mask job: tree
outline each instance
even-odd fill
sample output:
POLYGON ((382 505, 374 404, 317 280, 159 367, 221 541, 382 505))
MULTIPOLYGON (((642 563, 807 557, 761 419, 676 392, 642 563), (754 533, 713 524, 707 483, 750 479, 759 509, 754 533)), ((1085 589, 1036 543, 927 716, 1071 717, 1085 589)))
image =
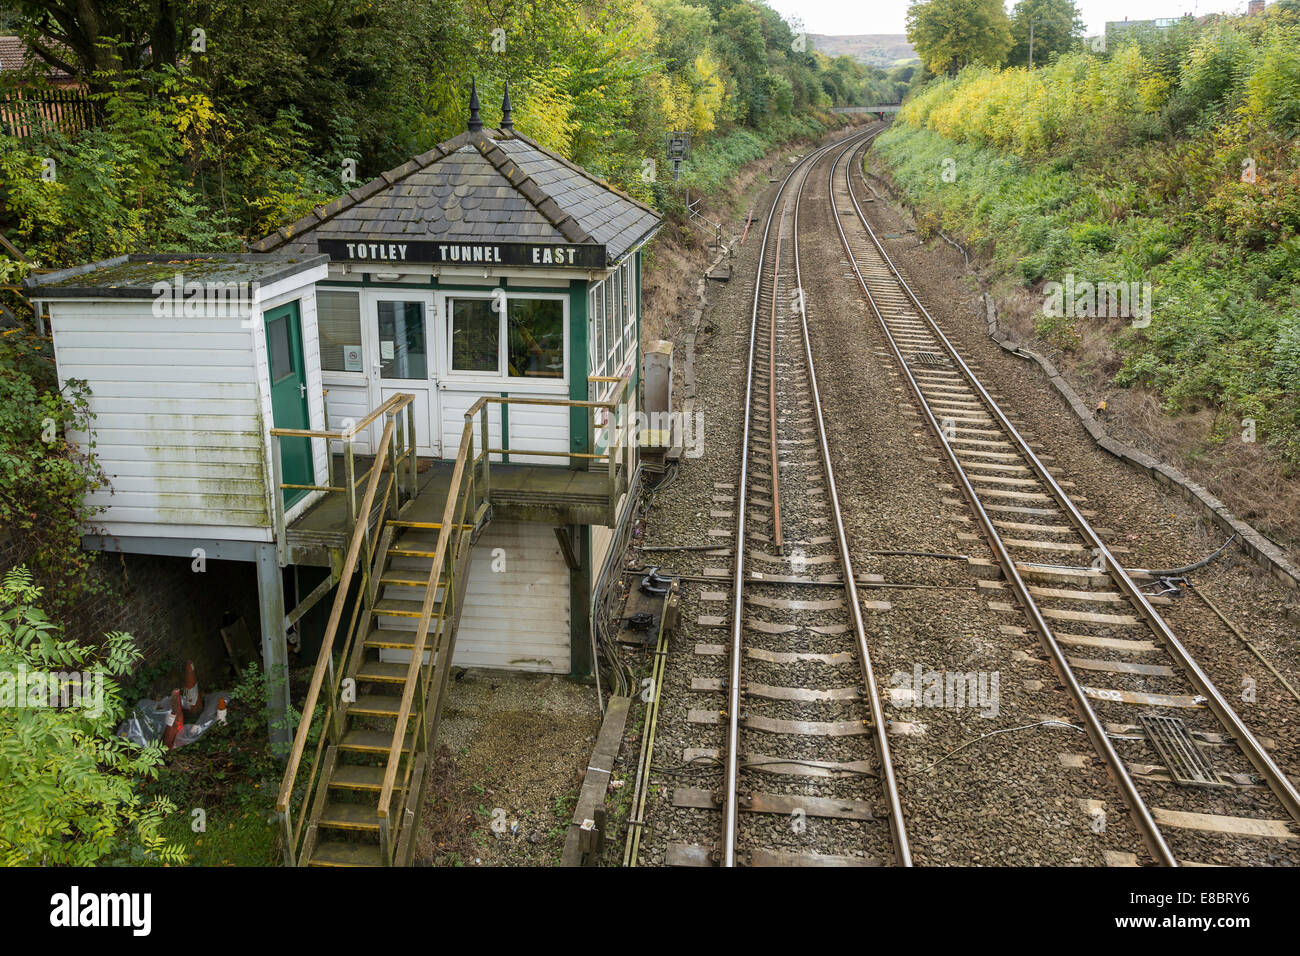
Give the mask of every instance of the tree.
POLYGON ((1003 63, 1013 44, 1010 21, 1000 0, 916 0, 909 9, 907 17, 907 36, 925 65, 934 74, 954 74, 964 66, 976 63, 996 67, 1003 63))
POLYGON ((1084 25, 1074 0, 1020 0, 1014 8, 1011 19, 1014 44, 1008 58, 1008 65, 1046 64, 1051 55, 1063 53, 1072 48, 1083 35, 1084 25), (1031 27, 1033 40, 1032 55, 1030 47, 1031 27))
POLYGON ((161 797, 146 804, 137 791, 139 781, 153 777, 164 759, 161 746, 140 747, 114 734, 125 712, 117 679, 128 672, 141 657, 128 634, 110 633, 99 652, 60 637, 57 628, 37 605, 41 592, 23 568, 8 571, 0 582, 0 780, 0 865, 93 865, 99 863, 183 862, 184 849, 166 842, 159 834, 160 823, 175 807, 161 797))

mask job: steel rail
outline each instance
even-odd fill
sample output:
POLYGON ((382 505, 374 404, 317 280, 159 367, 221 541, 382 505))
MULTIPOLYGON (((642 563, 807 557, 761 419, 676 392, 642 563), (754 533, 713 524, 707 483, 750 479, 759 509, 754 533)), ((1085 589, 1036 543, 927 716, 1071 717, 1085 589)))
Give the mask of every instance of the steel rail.
MULTIPOLYGON (((1192 656, 1087 520, 979 382, 896 268, 858 207, 857 211, 879 252, 903 289, 993 413, 998 422, 1012 438, 1039 478, 1049 489, 1116 585, 1135 605, 1141 616, 1161 640, 1172 657, 1186 673, 1220 722, 1235 740, 1238 746, 1264 778, 1273 792, 1293 819, 1300 823, 1300 793, 1192 656)), ((851 178, 848 188, 852 196, 851 178)))
MULTIPOLYGON (((1121 792, 1153 857, 1163 865, 1174 866, 1178 864, 1095 711, 1089 703, 1048 623, 1029 591, 1016 565, 978 497, 944 431, 937 420, 885 320, 853 255, 835 199, 833 175, 829 195, 838 231, 860 286, 883 332, 898 365, 909 384, 927 423, 946 454, 961 488, 1010 586, 1035 629, 1057 672, 1084 720, 1085 729, 1121 792)), ((853 190, 851 174, 855 159, 845 165, 845 187, 860 222, 897 281, 949 351, 971 384, 991 408, 1018 445, 1028 452, 1027 445, 986 392, 906 284, 869 225, 853 190)))
MULTIPOLYGON (((813 357, 803 289, 799 253, 799 206, 807 176, 800 182, 794 205, 793 239, 797 300, 809 373, 810 390, 838 547, 840 554, 847 603, 850 607, 864 685, 868 696, 873 733, 881 765, 881 778, 887 803, 897 865, 907 867, 912 865, 910 846, 905 827, 897 781, 893 766, 884 712, 871 661, 859 596, 830 455, 830 446, 823 413, 813 357)), ((865 144, 850 144, 832 160, 830 174, 831 180, 842 156, 870 143, 879 130, 865 140, 865 144)))
MULTIPOLYGON (((772 225, 780 200, 792 178, 800 169, 835 147, 843 146, 844 142, 836 142, 813 151, 798 162, 781 182, 765 223, 754 284, 742 424, 741 469, 737 487, 736 550, 733 574, 733 592, 727 718, 727 749, 724 788, 722 853, 720 863, 726 867, 734 867, 738 808, 740 679, 742 648, 744 568, 748 473, 756 346, 760 295, 772 225)), ((864 134, 850 134, 850 140, 864 134)))
MULTIPOLYGON (((771 465, 773 520, 773 541, 778 555, 784 553, 781 517, 780 493, 779 458, 777 435, 776 365, 775 360, 777 344, 776 332, 778 319, 778 291, 781 274, 781 259, 783 228, 779 226, 772 279, 772 303, 769 330, 768 396, 769 446, 771 465)), ((782 207, 782 225, 789 205, 789 198, 782 207)), ((797 223, 797 197, 794 216, 797 223)))
MULTIPOLYGON (((845 183, 859 220, 894 278, 996 420, 1101 563, 1108 576, 1130 601, 1182 670, 1294 820, 1300 821, 1300 794, 1153 606, 1063 489, 979 381, 898 270, 867 221, 852 186, 852 162, 845 169, 845 183)), ((1078 684, 1041 613, 978 501, 942 431, 922 398, 921 405, 962 480, 967 497, 974 502, 986 535, 997 542, 995 548, 1022 605, 1026 608, 1045 642, 1056 648, 1053 657, 1073 694, 1078 684)), ((1177 865, 1117 754, 1111 768, 1127 798, 1130 789, 1141 810, 1134 813, 1143 828, 1149 819, 1148 842, 1160 862, 1177 865)), ((1075 696, 1090 725, 1096 723, 1105 744, 1102 750, 1115 753, 1085 695, 1075 696)), ((888 329, 884 331, 917 396, 921 394, 888 329)), ((884 320, 872 299, 872 306, 884 328, 884 320)))

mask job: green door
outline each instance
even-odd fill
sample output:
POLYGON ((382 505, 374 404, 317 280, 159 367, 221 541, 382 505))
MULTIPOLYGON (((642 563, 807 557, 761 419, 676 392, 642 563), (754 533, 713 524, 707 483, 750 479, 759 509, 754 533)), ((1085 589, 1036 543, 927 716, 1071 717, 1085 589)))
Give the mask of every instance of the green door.
MULTIPOLYGON (((278 428, 309 429, 309 421, 300 319, 297 301, 265 312, 265 318, 270 375, 270 385, 274 426, 278 428)), ((310 439, 293 437, 279 439, 282 469, 282 483, 308 485, 314 484, 310 439)), ((284 489, 284 505, 286 509, 308 493, 302 489, 284 489)))

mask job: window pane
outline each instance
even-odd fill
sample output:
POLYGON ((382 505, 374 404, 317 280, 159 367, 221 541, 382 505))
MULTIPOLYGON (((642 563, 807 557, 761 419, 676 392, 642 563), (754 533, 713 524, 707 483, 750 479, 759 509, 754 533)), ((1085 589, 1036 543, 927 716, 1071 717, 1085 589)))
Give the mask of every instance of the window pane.
POLYGON ((622 263, 620 270, 623 275, 623 324, 626 325, 632 320, 632 268, 630 268, 631 263, 622 263))
POLYGON ((599 374, 599 357, 596 340, 594 333, 595 326, 594 317, 596 313, 598 297, 596 290, 589 290, 588 295, 588 342, 589 374, 599 374))
POLYGON ((321 365, 323 370, 360 372, 364 370, 361 360, 362 340, 359 296, 356 292, 319 290, 316 295, 318 315, 321 365))
POLYGON ((378 322, 381 371, 381 378, 428 379, 428 374, 424 308, 424 302, 380 301, 378 305, 378 322))
POLYGON ((625 355, 635 355, 637 325, 635 279, 633 264, 630 260, 625 265, 624 291, 626 304, 624 341, 625 345, 625 355))
POLYGON ((592 367, 592 375, 604 375, 606 369, 604 319, 605 310, 604 285, 602 284, 595 289, 596 305, 592 314, 592 338, 596 357, 592 367))
POLYGON ((550 299, 512 299, 508 299, 508 341, 509 345, 507 375, 515 377, 564 377, 563 301, 550 299))
POLYGON ((617 365, 613 356, 614 350, 614 344, 619 333, 618 321, 616 315, 616 302, 613 294, 614 287, 612 278, 604 282, 604 349, 607 357, 606 362, 606 374, 611 375, 617 373, 617 365))
POLYGON ((295 373, 290 338, 289 323, 286 315, 272 321, 268 327, 268 337, 270 348, 270 359, 271 381, 275 383, 295 373))
POLYGON ((456 371, 469 371, 499 374, 499 316, 492 309, 492 301, 487 299, 460 299, 451 301, 451 370, 456 371))

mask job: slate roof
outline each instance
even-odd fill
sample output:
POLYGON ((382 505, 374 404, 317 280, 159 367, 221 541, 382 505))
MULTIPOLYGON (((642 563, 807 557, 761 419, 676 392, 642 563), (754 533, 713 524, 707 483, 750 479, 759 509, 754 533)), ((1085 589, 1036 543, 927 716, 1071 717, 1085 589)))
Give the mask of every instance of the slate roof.
POLYGON ((655 233, 663 219, 654 210, 622 193, 514 130, 485 130, 464 133, 385 173, 249 247, 256 252, 282 251, 303 254, 319 252, 318 240, 338 239, 389 242, 400 240, 455 241, 513 241, 604 245, 611 264, 655 233))

